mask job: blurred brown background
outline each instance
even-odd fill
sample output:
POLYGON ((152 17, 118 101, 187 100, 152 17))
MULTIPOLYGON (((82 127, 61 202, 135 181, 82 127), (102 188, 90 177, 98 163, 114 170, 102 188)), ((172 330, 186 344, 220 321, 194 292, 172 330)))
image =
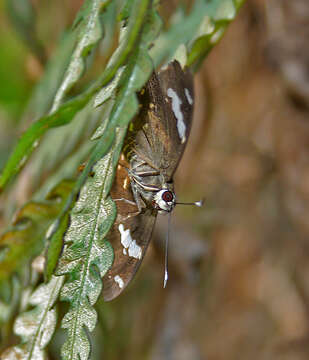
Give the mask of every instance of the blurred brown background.
MULTIPOLYGON (((96 350, 92 356, 99 359, 236 360, 298 360, 309 359, 309 102, 309 0, 248 0, 218 46, 214 48, 196 77, 196 103, 194 125, 189 145, 175 179, 178 198, 185 202, 205 197, 205 206, 201 208, 178 207, 174 212, 170 258, 170 278, 167 289, 163 290, 163 242, 166 235, 166 219, 159 219, 155 238, 135 281, 121 297, 110 303, 98 305, 99 323, 95 335, 96 350)), ((17 118, 21 110, 6 110, 1 97, 0 138, 3 163, 16 131, 15 123, 8 121, 9 115, 17 118)), ((21 103, 26 101, 28 89, 40 74, 40 66, 29 56, 23 66, 24 91, 17 100, 21 103)), ((61 7, 63 2, 55 1, 54 17, 64 26, 74 18, 73 1, 65 1, 66 11, 61 7)), ((45 32, 47 39, 52 33, 52 29, 39 24, 45 32)), ((61 340, 60 335, 51 346, 51 354, 61 340)), ((49 8, 43 0, 42 11, 49 8)), ((1 25, 4 34, 8 31, 6 26, 1 25)))

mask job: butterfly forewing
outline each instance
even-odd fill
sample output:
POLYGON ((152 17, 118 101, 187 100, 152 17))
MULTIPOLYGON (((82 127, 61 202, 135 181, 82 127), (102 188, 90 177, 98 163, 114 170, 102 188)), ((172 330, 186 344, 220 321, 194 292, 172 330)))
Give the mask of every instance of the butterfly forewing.
POLYGON ((183 70, 177 61, 173 61, 163 70, 158 73, 154 73, 148 82, 141 102, 147 105, 141 115, 145 117, 143 129, 137 135, 137 150, 141 155, 141 157, 147 158, 152 163, 154 167, 160 170, 167 180, 171 179, 179 163, 187 142, 191 127, 193 111, 194 94, 193 85, 193 77, 189 70, 183 70))

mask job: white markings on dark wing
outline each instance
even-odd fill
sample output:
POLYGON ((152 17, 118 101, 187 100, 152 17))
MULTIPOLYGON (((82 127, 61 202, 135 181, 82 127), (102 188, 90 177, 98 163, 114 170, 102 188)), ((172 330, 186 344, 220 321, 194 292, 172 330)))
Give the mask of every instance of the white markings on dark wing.
POLYGON ((121 235, 121 243, 123 246, 123 254, 126 255, 128 254, 129 256, 137 259, 141 259, 142 257, 142 251, 141 247, 137 244, 135 240, 133 240, 131 236, 130 229, 125 230, 123 224, 119 224, 118 228, 121 235))
POLYGON ((142 257, 142 250, 140 246, 138 245, 137 244, 135 240, 133 240, 129 247, 128 252, 129 256, 137 259, 141 259, 142 257))
POLYGON ((193 104, 193 100, 189 91, 186 87, 184 90, 185 91, 185 95, 189 104, 191 105, 193 104))
POLYGON ((172 100, 172 109, 175 116, 177 120, 177 128, 179 136, 181 140, 181 143, 183 143, 187 140, 185 135, 186 131, 186 126, 184 122, 184 116, 181 110, 181 106, 182 102, 180 98, 177 94, 172 88, 168 88, 167 93, 167 94, 172 100))
POLYGON ((124 286, 124 282, 122 278, 118 275, 117 275, 113 277, 115 278, 114 279, 115 281, 118 285, 121 290, 124 286))

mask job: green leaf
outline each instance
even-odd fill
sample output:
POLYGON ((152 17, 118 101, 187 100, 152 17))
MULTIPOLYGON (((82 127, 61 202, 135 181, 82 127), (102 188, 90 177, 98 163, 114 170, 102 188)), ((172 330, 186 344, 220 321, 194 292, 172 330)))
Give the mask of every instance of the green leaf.
MULTIPOLYGON (((32 188, 36 189, 42 182, 45 189, 38 189, 41 194, 65 178, 72 178, 76 177, 77 170, 79 165, 86 160, 88 155, 94 145, 90 140, 91 135, 100 122, 104 115, 102 109, 94 109, 90 102, 75 116, 72 122, 61 128, 51 129, 44 137, 39 150, 33 156, 30 164, 32 176, 32 188), (46 174, 52 174, 45 182, 46 174)), ((40 199, 38 194, 35 194, 35 197, 40 199)))
POLYGON ((118 20, 126 20, 132 13, 132 7, 134 3, 134 0, 126 0, 124 4, 118 17, 118 20))
POLYGON ((187 65, 196 70, 214 45, 218 42, 224 33, 228 25, 235 17, 244 0, 196 0, 188 17, 183 15, 181 8, 178 12, 179 16, 175 16, 169 29, 164 33, 162 33, 151 50, 150 52, 156 67, 163 62, 167 62, 172 58, 179 47, 183 44, 188 48, 188 56, 187 65), (179 36, 180 32, 183 35, 179 36))
MULTIPOLYGON (((66 67, 66 71, 56 93, 52 106, 51 112, 55 111, 59 107, 69 90, 74 86, 84 73, 85 67, 85 60, 89 53, 101 39, 103 34, 100 22, 100 14, 106 7, 110 1, 96 0, 85 2, 83 9, 77 17, 79 20, 78 25, 75 29, 76 36, 70 35, 70 40, 73 44, 76 43, 75 48, 66 67)), ((31 166, 34 179, 33 182, 40 180, 40 176, 44 171, 52 169, 56 161, 60 162, 69 155, 72 148, 76 143, 81 141, 81 134, 87 135, 86 128, 94 122, 88 121, 84 117, 95 117, 92 110, 86 107, 86 109, 82 109, 80 117, 78 113, 75 123, 60 130, 56 129, 51 130, 44 138, 43 142, 40 147, 40 151, 36 153, 31 166)), ((41 81, 44 88, 43 92, 45 96, 46 81, 41 81)), ((51 76, 47 76, 47 81, 52 82, 51 76)))
POLYGON ((156 41, 153 47, 150 51, 150 54, 154 62, 156 68, 158 66, 164 62, 168 62, 173 56, 178 47, 182 44, 187 45, 192 38, 195 34, 199 27, 204 17, 207 13, 208 7, 208 3, 219 0, 197 0, 193 5, 190 14, 186 16, 182 16, 182 8, 178 12, 179 16, 175 16, 172 23, 170 27, 167 31, 162 33, 156 41))
POLYGON ((54 241, 48 246, 46 254, 46 263, 44 276, 48 281, 51 279, 53 271, 55 269, 61 254, 63 241, 62 243, 62 241, 63 235, 66 230, 68 226, 69 217, 67 213, 67 216, 63 217, 60 224, 57 228, 56 232, 54 234, 55 241, 54 241))
POLYGON ((68 67, 61 85, 59 88, 55 97, 51 112, 53 112, 58 109, 65 96, 72 87, 80 78, 83 74, 85 69, 85 59, 89 54, 91 50, 98 42, 103 37, 103 33, 99 15, 107 6, 111 0, 89 0, 85 2, 82 10, 77 17, 79 23, 78 26, 78 32, 77 43, 71 58, 71 61, 68 67))
MULTIPOLYGON (((125 29, 125 35, 110 60, 105 70, 97 82, 90 88, 82 94, 60 106, 58 110, 48 115, 41 118, 31 126, 23 135, 15 148, 6 165, 0 177, 0 193, 7 184, 20 170, 24 165, 33 151, 38 145, 37 140, 49 129, 55 127, 64 125, 70 122, 78 111, 82 109, 92 98, 94 94, 109 82, 115 75, 118 69, 124 64, 135 45, 136 41, 138 40, 141 29, 144 23, 146 14, 150 0, 135 0, 134 9, 125 29)), ((90 169, 87 170, 89 174, 90 169)))
POLYGON ((57 300, 65 277, 53 277, 49 283, 41 285, 31 294, 28 304, 35 307, 31 310, 23 313, 16 319, 14 326, 14 331, 16 335, 20 336, 22 340, 22 344, 10 348, 1 354, 1 359, 6 360, 14 359, 33 360, 45 360, 47 357, 44 349, 48 344, 55 330, 57 318, 57 315, 55 307, 56 300, 57 300))
MULTIPOLYGON (((121 76, 125 67, 124 66, 120 68, 119 68, 113 80, 106 86, 101 89, 95 97, 94 102, 94 106, 97 107, 103 104, 113 96, 117 87, 121 76)), ((98 137, 98 135, 95 135, 91 138, 94 139, 98 137)))
POLYGON ((244 2, 244 0, 213 0, 208 3, 206 15, 203 19, 194 37, 190 42, 190 51, 188 57, 187 65, 193 67, 196 71, 202 62, 214 45, 216 45, 223 35, 230 22, 235 19, 239 9, 244 2))
MULTIPOLYGON (((65 247, 57 269, 57 275, 69 274, 69 279, 65 284, 61 293, 62 300, 69 301, 72 305, 62 321, 62 327, 68 330, 68 337, 62 349, 62 358, 67 359, 89 359, 90 345, 84 327, 92 332, 96 324, 96 312, 92 307, 100 294, 102 287, 101 277, 106 273, 113 261, 113 251, 110 244, 103 240, 114 221, 116 214, 116 208, 114 203, 108 196, 108 192, 111 185, 114 165, 113 154, 108 154, 94 166, 94 177, 89 177, 82 189, 78 200, 71 212, 70 225, 65 236, 65 247)), ((115 147, 120 151, 122 145, 116 142, 115 147)))
POLYGON ((48 228, 59 212, 73 184, 71 181, 63 181, 50 192, 45 201, 38 202, 32 201, 23 206, 16 215, 12 228, 5 232, 0 238, 0 280, 9 278, 15 272, 21 271, 26 264, 34 257, 40 254, 44 247, 43 239, 48 228))

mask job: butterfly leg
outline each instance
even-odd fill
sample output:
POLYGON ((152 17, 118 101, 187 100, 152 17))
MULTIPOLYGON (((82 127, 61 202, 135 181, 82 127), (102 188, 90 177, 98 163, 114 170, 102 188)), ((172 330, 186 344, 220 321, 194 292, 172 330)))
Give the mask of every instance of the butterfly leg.
POLYGON ((156 176, 160 174, 160 172, 154 168, 151 170, 137 171, 138 168, 142 166, 149 165, 144 161, 140 161, 142 162, 137 163, 130 169, 124 165, 119 162, 118 165, 124 167, 126 170, 128 174, 131 179, 133 178, 134 180, 137 179, 140 181, 142 181, 142 177, 152 176, 156 176))
POLYGON ((113 201, 123 201, 131 205, 136 206, 136 203, 133 201, 123 198, 119 198, 117 199, 113 199, 113 201))
MULTIPOLYGON (((117 221, 121 223, 129 219, 129 218, 137 216, 139 213, 140 215, 140 210, 136 210, 138 211, 131 212, 126 216, 122 216, 118 214, 117 221)), ((113 199, 115 202, 122 201, 126 203, 134 206, 138 208, 136 202, 123 198, 116 198, 118 199, 113 199)))
POLYGON ((141 177, 135 174, 132 174, 132 180, 133 178, 132 186, 135 183, 140 186, 143 190, 149 191, 153 191, 156 192, 160 190, 157 186, 153 185, 149 185, 144 183, 143 182, 141 177))
POLYGON ((138 211, 141 212, 143 208, 146 208, 146 205, 140 194, 136 185, 133 181, 131 184, 132 191, 136 206, 138 207, 138 211))
POLYGON ((146 171, 136 172, 135 175, 136 176, 140 178, 143 177, 152 176, 156 176, 160 174, 158 171, 154 170, 153 171, 149 170, 151 171, 146 171))

